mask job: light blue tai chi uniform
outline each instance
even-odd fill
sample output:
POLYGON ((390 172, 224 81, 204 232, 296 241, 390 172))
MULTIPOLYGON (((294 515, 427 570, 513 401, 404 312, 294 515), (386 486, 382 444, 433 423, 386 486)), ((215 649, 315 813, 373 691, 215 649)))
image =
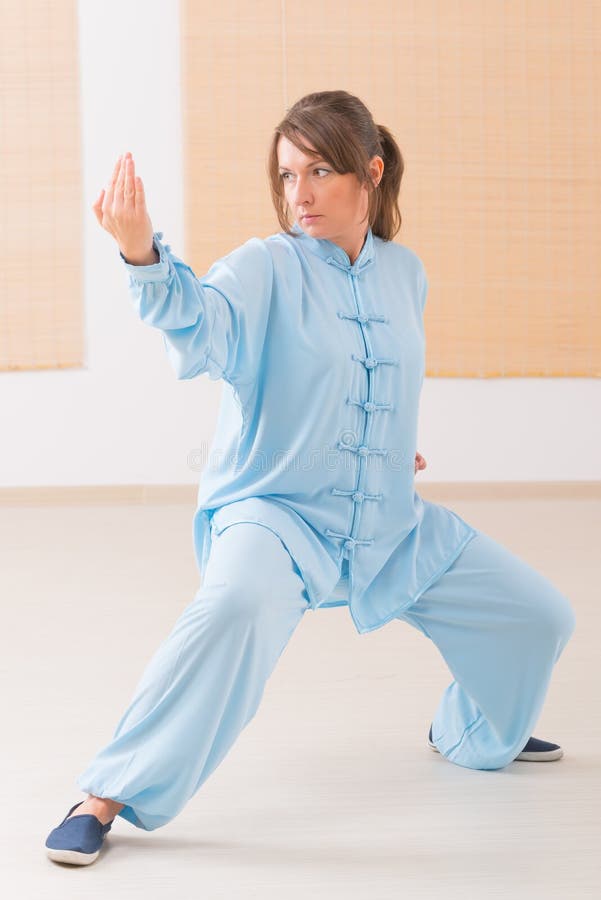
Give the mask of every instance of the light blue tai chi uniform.
POLYGON ((305 610, 347 604, 358 633, 370 632, 394 618, 410 623, 436 644, 454 676, 433 719, 433 741, 446 758, 464 767, 490 769, 506 766, 523 748, 541 711, 553 667, 574 628, 576 619, 568 599, 530 566, 446 507, 423 500, 415 490, 414 475, 419 399, 425 370, 423 313, 428 285, 423 263, 409 247, 380 239, 369 229, 360 254, 352 265, 346 252, 332 241, 310 237, 296 223, 292 233, 251 239, 214 263, 201 279, 154 234, 159 263, 147 266, 126 265, 131 296, 140 319, 161 331, 167 356, 179 380, 205 373, 224 382, 216 434, 202 472, 193 527, 193 544, 201 578, 199 590, 149 663, 113 737, 77 779, 82 790, 127 804, 119 815, 149 831, 171 821, 214 769, 256 711, 267 679, 305 610))

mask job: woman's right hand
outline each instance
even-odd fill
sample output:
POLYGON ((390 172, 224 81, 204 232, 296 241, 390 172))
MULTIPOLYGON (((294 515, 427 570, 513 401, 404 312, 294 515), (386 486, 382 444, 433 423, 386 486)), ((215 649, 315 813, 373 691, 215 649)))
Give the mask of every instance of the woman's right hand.
POLYGON ((153 247, 153 226, 147 211, 143 184, 141 178, 135 176, 134 162, 130 152, 118 159, 106 189, 101 190, 92 208, 100 225, 114 237, 118 244, 121 252, 128 262, 139 265, 151 264, 157 261, 157 254, 153 247))

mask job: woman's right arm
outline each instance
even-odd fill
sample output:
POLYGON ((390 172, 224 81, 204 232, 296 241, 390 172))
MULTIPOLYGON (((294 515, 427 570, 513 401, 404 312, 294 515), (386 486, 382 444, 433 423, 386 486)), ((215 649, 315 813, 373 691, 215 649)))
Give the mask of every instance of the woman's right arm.
POLYGON ((161 331, 168 358, 178 379, 189 379, 206 371, 212 379, 222 378, 236 386, 251 383, 259 374, 269 315, 273 284, 273 261, 265 242, 254 237, 213 264, 204 277, 198 279, 192 269, 162 244, 162 232, 154 232, 147 212, 141 179, 134 178, 133 162, 115 166, 111 186, 102 201, 102 191, 94 207, 99 223, 118 240, 121 256, 129 276, 129 290, 139 317, 147 324, 161 331))

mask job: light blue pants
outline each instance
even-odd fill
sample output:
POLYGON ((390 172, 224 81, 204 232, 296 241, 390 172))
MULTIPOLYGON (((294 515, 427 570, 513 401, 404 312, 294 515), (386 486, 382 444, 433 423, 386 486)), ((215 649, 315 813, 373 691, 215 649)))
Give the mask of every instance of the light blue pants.
MULTIPOLYGON (((214 537, 203 583, 147 665, 110 742, 96 754, 76 782, 84 792, 126 804, 118 815, 147 831, 162 827, 177 815, 215 769, 257 711, 266 682, 309 604, 300 571, 276 533, 257 523, 235 523, 214 537)), ((512 762, 530 737, 541 712, 554 665, 575 628, 575 616, 568 599, 543 576, 492 538, 479 531, 451 566, 410 608, 398 616, 435 643, 453 675, 433 717, 433 740, 443 756, 457 765, 478 769, 499 769, 512 762)))

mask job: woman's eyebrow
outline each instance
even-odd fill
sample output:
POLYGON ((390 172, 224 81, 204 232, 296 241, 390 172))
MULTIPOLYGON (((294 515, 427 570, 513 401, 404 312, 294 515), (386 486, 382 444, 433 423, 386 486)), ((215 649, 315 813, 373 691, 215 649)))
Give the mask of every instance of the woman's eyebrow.
MULTIPOLYGON (((309 163, 305 167, 305 168, 309 168, 317 162, 324 162, 326 161, 319 157, 309 163)), ((283 169, 287 171, 291 171, 291 170, 284 166, 279 165, 279 169, 283 169)))

